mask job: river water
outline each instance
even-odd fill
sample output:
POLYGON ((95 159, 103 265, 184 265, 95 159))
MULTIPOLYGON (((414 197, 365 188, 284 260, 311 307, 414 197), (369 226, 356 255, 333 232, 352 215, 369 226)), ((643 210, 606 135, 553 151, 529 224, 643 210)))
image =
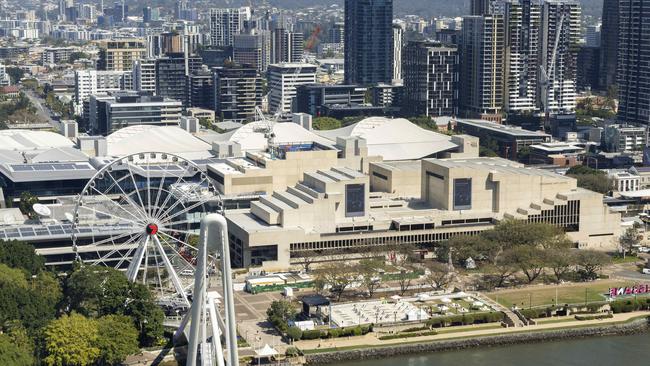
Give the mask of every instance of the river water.
POLYGON ((650 366, 650 358, 648 354, 650 347, 650 332, 638 335, 587 338, 568 341, 560 341, 489 348, 479 348, 464 350, 402 356, 377 360, 360 361, 337 364, 337 366, 490 366, 608 366, 650 366))

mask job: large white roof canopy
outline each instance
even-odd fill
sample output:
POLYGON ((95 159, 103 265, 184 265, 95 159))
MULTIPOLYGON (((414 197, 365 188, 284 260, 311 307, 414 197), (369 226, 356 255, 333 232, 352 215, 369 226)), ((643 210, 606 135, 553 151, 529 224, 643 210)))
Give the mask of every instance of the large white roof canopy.
POLYGON ((236 130, 220 135, 217 139, 221 141, 226 141, 235 142, 241 145, 241 151, 262 151, 267 149, 268 143, 265 133, 269 126, 272 126, 273 136, 273 142, 276 144, 287 144, 303 142, 316 142, 332 146, 331 142, 315 133, 304 128, 298 124, 290 122, 276 123, 258 121, 246 124, 236 130))
POLYGON ((0 150, 11 150, 23 152, 25 151, 38 150, 43 151, 53 148, 74 147, 74 143, 69 139, 57 133, 47 131, 17 130, 4 130, 0 131, 0 150))
POLYGON ((107 137, 107 155, 112 156, 123 156, 152 151, 176 154, 187 159, 202 159, 212 157, 211 151, 211 145, 197 138, 188 132, 176 126, 165 126, 135 125, 120 129, 107 137))
POLYGON ((437 153, 455 148, 457 145, 451 142, 451 137, 446 135, 424 129, 403 118, 392 119, 383 117, 369 117, 349 126, 338 129, 325 131, 314 131, 319 135, 335 142, 337 137, 363 137, 366 141, 369 155, 373 156, 380 155, 385 160, 408 160, 419 159, 431 156, 437 153))

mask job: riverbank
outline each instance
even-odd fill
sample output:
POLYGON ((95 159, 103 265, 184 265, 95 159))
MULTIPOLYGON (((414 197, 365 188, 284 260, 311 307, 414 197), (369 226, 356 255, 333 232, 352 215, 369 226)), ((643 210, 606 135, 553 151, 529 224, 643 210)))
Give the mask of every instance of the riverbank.
POLYGON ((548 324, 521 328, 489 329, 472 332, 462 332, 450 334, 440 334, 409 343, 387 343, 367 342, 368 344, 361 344, 331 348, 327 348, 327 343, 324 347, 306 351, 306 363, 310 365, 329 364, 367 359, 375 359, 398 355, 439 352, 479 347, 489 347, 528 343, 533 343, 600 336, 623 335, 629 335, 648 331, 650 327, 649 320, 650 314, 644 313, 619 314, 618 318, 610 321, 582 322, 568 322, 561 324, 548 324))

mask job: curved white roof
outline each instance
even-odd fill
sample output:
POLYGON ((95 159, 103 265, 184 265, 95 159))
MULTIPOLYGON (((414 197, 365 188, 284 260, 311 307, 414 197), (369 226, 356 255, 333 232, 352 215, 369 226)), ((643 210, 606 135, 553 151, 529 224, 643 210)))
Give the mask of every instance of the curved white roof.
MULTIPOLYGON (((249 123, 233 131, 220 135, 220 141, 229 141, 239 143, 242 151, 261 151, 266 149, 268 144, 264 132, 268 124, 265 122, 258 121, 249 123)), ((274 137, 273 142, 279 144, 302 142, 317 142, 330 145, 331 142, 295 123, 288 122, 282 123, 274 123, 272 126, 274 137)))
POLYGON ((144 152, 154 151, 180 155, 187 159, 199 159, 211 157, 211 146, 181 128, 174 126, 163 126, 135 125, 120 129, 107 137, 107 155, 112 156, 122 156, 144 152))
POLYGON ((368 154, 372 156, 381 155, 386 161, 420 159, 458 146, 450 141, 452 137, 424 129, 403 118, 392 119, 383 117, 370 117, 352 125, 335 130, 321 131, 314 131, 319 135, 335 143, 337 137, 348 137, 357 136, 365 139, 368 147, 368 154))
POLYGON ((34 150, 45 150, 53 148, 69 147, 73 147, 74 143, 70 140, 62 135, 53 132, 45 131, 19 130, 2 130, 0 133, 0 150, 7 150, 25 151, 34 150))

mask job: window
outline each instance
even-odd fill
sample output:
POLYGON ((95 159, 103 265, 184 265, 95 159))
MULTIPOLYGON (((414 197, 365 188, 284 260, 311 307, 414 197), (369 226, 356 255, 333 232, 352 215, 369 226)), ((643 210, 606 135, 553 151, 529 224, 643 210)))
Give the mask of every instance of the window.
POLYGON ((453 202, 453 209, 458 210, 471 209, 472 191, 471 178, 462 178, 458 179, 454 179, 453 202))
POLYGON ((388 180, 388 177, 382 174, 375 171, 373 171, 372 175, 380 179, 384 180, 388 180))
POLYGON ((365 215, 365 184, 350 184, 346 186, 345 201, 346 205, 345 210, 346 217, 357 217, 365 215))

